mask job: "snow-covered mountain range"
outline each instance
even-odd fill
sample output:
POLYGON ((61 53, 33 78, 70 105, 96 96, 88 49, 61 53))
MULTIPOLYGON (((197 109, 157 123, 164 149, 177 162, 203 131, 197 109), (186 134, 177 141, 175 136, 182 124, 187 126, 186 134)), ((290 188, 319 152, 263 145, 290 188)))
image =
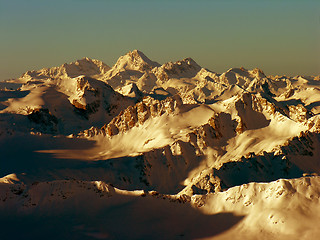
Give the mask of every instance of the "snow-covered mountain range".
POLYGON ((119 58, 114 66, 110 67, 98 60, 86 58, 56 67, 25 72, 19 79, 2 82, 0 86, 16 86, 10 89, 2 87, 0 91, 0 146, 1 152, 0 185, 1 239, 20 239, 24 236, 35 239, 51 238, 56 239, 257 239, 317 239, 320 235, 320 198, 320 76, 267 76, 259 69, 232 68, 221 74, 202 68, 191 57, 175 62, 160 64, 151 60, 140 51, 134 50, 119 58), (21 231, 15 232, 13 227, 22 224, 21 231))

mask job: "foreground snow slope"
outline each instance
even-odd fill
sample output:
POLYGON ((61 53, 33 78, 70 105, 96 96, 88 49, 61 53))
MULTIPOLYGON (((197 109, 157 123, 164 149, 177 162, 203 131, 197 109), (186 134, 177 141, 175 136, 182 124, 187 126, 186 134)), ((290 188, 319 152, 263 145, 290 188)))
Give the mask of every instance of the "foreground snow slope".
POLYGON ((251 183, 238 187, 231 188, 224 192, 202 195, 195 195, 190 198, 185 195, 164 195, 156 192, 130 191, 120 190, 100 181, 89 182, 81 181, 65 181, 43 182, 26 185, 20 183, 16 176, 12 175, 1 179, 0 189, 1 193, 0 210, 2 214, 0 218, 2 239, 16 238, 20 237, 38 239, 45 237, 49 239, 191 239, 317 239, 320 233, 318 224, 320 211, 320 177, 312 177, 287 180, 283 179, 268 183, 251 183), (15 231, 18 225, 19 231, 15 231))
POLYGON ((2 239, 38 238, 42 240, 45 233, 54 239, 210 239, 316 239, 318 235, 320 158, 320 76, 267 76, 259 69, 232 68, 221 74, 202 68, 191 57, 175 62, 160 64, 151 60, 140 51, 134 50, 119 58, 114 66, 110 67, 99 61, 86 58, 56 67, 27 72, 17 79, 9 80, 0 84, 0 178, 0 211, 2 239), (21 231, 14 231, 18 224, 21 231))

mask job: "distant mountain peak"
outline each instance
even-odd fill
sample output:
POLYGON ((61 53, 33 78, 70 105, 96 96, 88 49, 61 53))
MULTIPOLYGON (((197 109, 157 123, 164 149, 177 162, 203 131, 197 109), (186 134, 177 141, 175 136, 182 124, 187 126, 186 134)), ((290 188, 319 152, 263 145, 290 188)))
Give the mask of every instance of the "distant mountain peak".
POLYGON ((73 78, 82 75, 91 76, 95 75, 104 74, 111 68, 100 60, 92 59, 87 57, 83 57, 83 58, 70 63, 65 63, 58 67, 45 68, 38 70, 28 71, 21 76, 22 79, 43 79, 50 78, 65 77, 69 77, 73 78))
POLYGON ((189 57, 175 62, 170 62, 166 63, 160 67, 167 70, 170 70, 178 68, 182 71, 184 71, 188 69, 196 69, 198 72, 201 68, 201 66, 196 63, 192 58, 189 57))
POLYGON ((232 72, 237 73, 241 75, 244 73, 246 73, 247 75, 248 71, 248 70, 243 67, 238 68, 234 67, 229 69, 228 68, 227 72, 232 72))
POLYGON ((75 68, 73 67, 80 68, 79 71, 83 71, 83 75, 86 75, 86 71, 89 70, 89 71, 94 70, 95 70, 96 74, 102 73, 102 74, 110 70, 110 67, 101 61, 96 59, 93 59, 88 57, 84 57, 80 59, 75 61, 68 64, 63 64, 62 67, 69 68, 75 68))
POLYGON ((132 50, 134 51, 130 51, 124 55, 119 58, 116 63, 111 69, 106 76, 106 78, 110 78, 114 77, 120 73, 118 72, 122 72, 128 70, 130 71, 145 72, 154 68, 160 66, 160 64, 151 60, 142 52, 138 50, 132 50))
POLYGON ((170 79, 171 78, 191 78, 197 75, 197 73, 201 70, 201 66, 200 66, 191 58, 187 58, 174 62, 168 62, 157 68, 153 68, 153 72, 160 81, 166 81, 170 79))
POLYGON ((151 68, 160 66, 160 64, 151 60, 142 52, 138 50, 132 50, 134 51, 129 51, 128 53, 121 57, 119 59, 116 64, 117 65, 133 68, 135 70, 143 70, 146 68, 151 68))
POLYGON ((194 68, 201 69, 201 67, 195 60, 190 57, 188 57, 183 59, 180 61, 175 62, 180 65, 182 63, 188 64, 187 65, 192 67, 194 68))
POLYGON ((149 59, 144 53, 139 50, 136 49, 136 50, 131 51, 126 54, 127 55, 131 57, 133 59, 137 61, 141 61, 141 60, 146 63, 150 65, 151 66, 155 67, 160 66, 160 64, 149 59))
POLYGON ((94 60, 88 57, 84 57, 80 60, 91 61, 92 62, 94 60))
POLYGON ((266 76, 262 70, 258 68, 254 68, 253 70, 249 71, 250 73, 256 77, 261 78, 265 78, 266 76))

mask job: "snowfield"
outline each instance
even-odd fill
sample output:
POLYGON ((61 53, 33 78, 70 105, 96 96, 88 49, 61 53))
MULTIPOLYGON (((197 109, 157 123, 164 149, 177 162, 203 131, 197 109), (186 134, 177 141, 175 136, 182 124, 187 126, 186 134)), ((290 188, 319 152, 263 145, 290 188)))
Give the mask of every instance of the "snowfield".
POLYGON ((0 83, 0 219, 1 239, 250 239, 316 239, 320 238, 320 115, 320 76, 267 76, 259 69, 232 68, 221 74, 202 68, 192 58, 161 64, 151 60, 140 51, 134 50, 119 58, 115 65, 110 67, 98 60, 86 58, 56 67, 25 72, 20 78, 0 83))

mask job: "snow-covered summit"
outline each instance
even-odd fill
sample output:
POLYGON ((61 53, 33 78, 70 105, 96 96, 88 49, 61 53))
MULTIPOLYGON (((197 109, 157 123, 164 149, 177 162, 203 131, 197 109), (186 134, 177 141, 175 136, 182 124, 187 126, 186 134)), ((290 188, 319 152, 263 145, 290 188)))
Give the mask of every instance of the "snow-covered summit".
POLYGON ((120 72, 125 71, 134 71, 143 72, 149 70, 150 70, 155 67, 160 66, 160 64, 156 62, 150 60, 145 54, 138 50, 133 50, 122 56, 118 59, 116 63, 106 75, 106 78, 111 78, 113 77, 120 72))
POLYGON ((100 61, 95 59, 91 59, 87 57, 81 59, 74 62, 68 63, 70 64, 65 63, 59 67, 45 68, 38 70, 28 71, 21 76, 20 78, 26 81, 28 80, 35 79, 58 78, 63 78, 67 77, 71 78, 76 77, 80 75, 93 76, 104 74, 111 68, 104 63, 100 61))
POLYGON ((193 77, 200 71, 201 67, 191 58, 186 58, 182 60, 175 62, 170 62, 166 63, 159 67, 154 69, 153 71, 157 77, 160 81, 164 81, 168 80, 172 78, 191 78, 193 77))

